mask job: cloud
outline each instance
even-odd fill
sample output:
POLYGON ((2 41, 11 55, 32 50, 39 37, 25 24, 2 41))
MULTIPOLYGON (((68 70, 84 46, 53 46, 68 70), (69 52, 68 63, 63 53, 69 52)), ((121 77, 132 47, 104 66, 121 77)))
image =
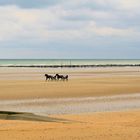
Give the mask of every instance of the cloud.
POLYGON ((14 6, 1 6, 0 9, 0 20, 1 18, 0 27, 0 40, 2 41, 16 39, 44 39, 43 36, 45 37, 48 26, 51 22, 55 22, 56 18, 54 14, 53 14, 48 10, 44 9, 40 10, 36 9, 22 9, 18 7, 14 6))
POLYGON ((130 28, 126 29, 117 28, 102 26, 101 27, 96 25, 96 23, 92 22, 91 22, 87 28, 87 31, 91 33, 94 33, 94 35, 101 36, 110 36, 125 37, 129 37, 133 36, 140 35, 140 33, 136 31, 135 30, 130 28))
POLYGON ((120 8, 126 10, 139 10, 140 5, 140 1, 138 0, 132 0, 134 1, 130 0, 122 0, 120 1, 119 2, 120 8))
POLYGON ((32 0, 28 3, 24 1, 13 1, 0 1, 0 4, 6 5, 8 6, 0 6, 0 42, 23 40, 38 41, 46 42, 51 41, 76 41, 84 39, 90 40, 94 37, 116 37, 125 38, 127 37, 131 39, 137 39, 140 35, 140 30, 139 25, 140 21, 135 14, 131 11, 133 14, 130 16, 128 11, 137 7, 136 3, 138 4, 140 3, 136 0, 132 2, 128 0, 128 4, 125 0, 119 1, 121 0, 113 0, 115 1, 107 0, 82 0, 60 1, 56 0, 50 1, 43 0, 39 1, 36 0, 33 2, 42 4, 42 3, 47 4, 47 2, 49 7, 39 8, 32 6, 32 8, 23 8, 24 3, 29 6, 32 2, 32 0), (19 3, 21 3, 22 7, 18 7, 19 3), (9 5, 13 3, 15 5, 9 5), (104 10, 107 8, 109 10, 104 10))
POLYGON ((28 1, 20 0, 0 0, 0 5, 5 6, 14 5, 18 6, 22 8, 35 8, 48 7, 52 5, 55 5, 59 3, 65 1, 63 0, 31 0, 27 2, 28 1))
MULTIPOLYGON (((90 39, 94 36, 101 36, 128 37, 135 36, 139 36, 139 31, 134 25, 134 27, 130 25, 130 26, 124 28, 120 27, 115 27, 111 22, 112 20, 116 20, 118 24, 127 23, 124 21, 118 20, 118 13, 113 13, 106 11, 98 10, 94 10, 86 8, 78 9, 73 10, 67 9, 61 5, 51 7, 38 9, 39 8, 36 8, 26 9, 15 6, 0 6, 0 20, 1 18, 0 27, 0 41, 17 40, 36 40, 40 41, 63 40, 73 40, 85 38, 90 38, 90 39)), ((137 19, 135 19, 136 23, 137 19)), ((79 2, 78 0, 77 3, 79 2)))
POLYGON ((14 5, 23 8, 46 8, 52 6, 61 5, 66 8, 69 9, 79 9, 84 8, 100 10, 106 11, 119 9, 120 10, 138 10, 140 5, 140 1, 138 0, 105 0, 73 0, 69 1, 63 0, 31 0, 27 2, 28 1, 20 0, 0 0, 0 5, 3 6, 7 6, 14 5))

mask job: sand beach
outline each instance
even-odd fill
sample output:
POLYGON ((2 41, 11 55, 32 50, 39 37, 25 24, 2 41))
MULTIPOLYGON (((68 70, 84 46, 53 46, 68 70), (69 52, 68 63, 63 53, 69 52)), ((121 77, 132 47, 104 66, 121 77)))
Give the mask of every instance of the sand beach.
POLYGON ((128 67, 88 68, 16 68, 8 68, 4 67, 0 69, 0 139, 7 140, 22 140, 26 139, 33 140, 72 140, 83 139, 91 140, 95 139, 116 140, 129 139, 131 140, 140 139, 140 110, 140 67, 128 67), (63 74, 69 74, 69 81, 45 81, 44 73, 54 74, 58 73, 63 74))

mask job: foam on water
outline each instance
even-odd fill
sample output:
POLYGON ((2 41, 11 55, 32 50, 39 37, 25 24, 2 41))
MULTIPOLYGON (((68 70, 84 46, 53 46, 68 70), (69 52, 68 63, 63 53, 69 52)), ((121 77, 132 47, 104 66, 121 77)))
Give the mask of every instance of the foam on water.
POLYGON ((63 65, 96 65, 94 66, 99 65, 104 65, 102 66, 109 65, 140 65, 140 60, 136 59, 0 59, 0 66, 5 66, 9 67, 10 66, 20 66, 18 67, 26 66, 24 67, 29 66, 47 66, 54 65, 52 66, 58 65, 62 66, 63 65))

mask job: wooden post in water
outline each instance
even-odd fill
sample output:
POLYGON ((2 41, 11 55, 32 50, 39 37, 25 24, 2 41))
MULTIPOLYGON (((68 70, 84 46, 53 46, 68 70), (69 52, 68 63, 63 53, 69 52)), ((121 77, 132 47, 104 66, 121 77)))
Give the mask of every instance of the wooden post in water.
POLYGON ((61 69, 63 65, 62 60, 61 59, 61 69))
POLYGON ((70 68, 71 66, 71 58, 70 60, 70 68))

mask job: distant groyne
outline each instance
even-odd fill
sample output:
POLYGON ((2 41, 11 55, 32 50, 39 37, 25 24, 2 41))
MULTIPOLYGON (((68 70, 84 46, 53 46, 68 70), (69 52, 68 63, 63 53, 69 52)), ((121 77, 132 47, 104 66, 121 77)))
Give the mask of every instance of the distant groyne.
POLYGON ((140 67, 140 64, 102 64, 92 65, 88 65, 84 64, 86 65, 0 65, 0 67, 20 67, 35 68, 87 68, 102 67, 140 67))

